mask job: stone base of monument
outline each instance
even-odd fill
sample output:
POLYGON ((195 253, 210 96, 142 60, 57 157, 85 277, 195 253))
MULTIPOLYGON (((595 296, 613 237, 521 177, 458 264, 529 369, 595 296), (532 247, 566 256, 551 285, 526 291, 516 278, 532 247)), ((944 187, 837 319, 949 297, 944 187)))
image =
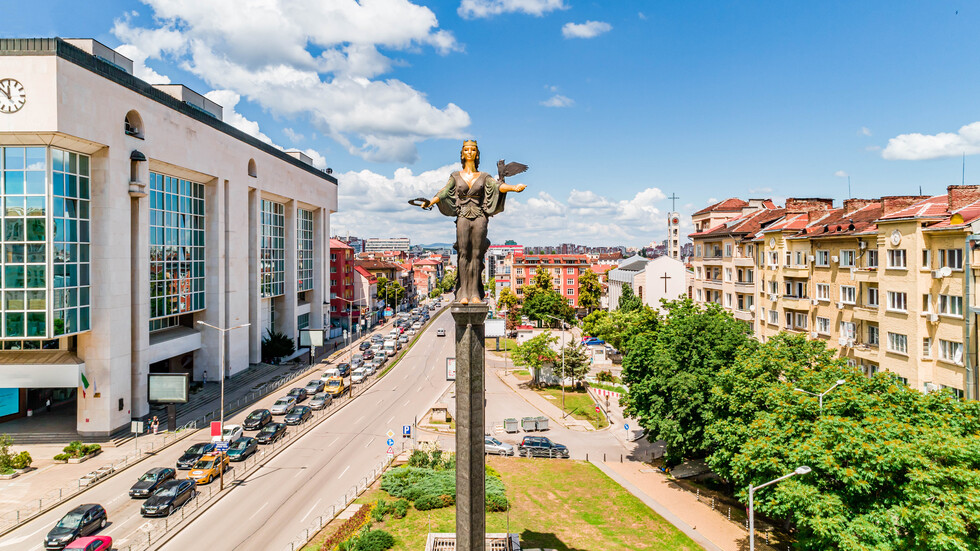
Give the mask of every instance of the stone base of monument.
MULTIPOLYGON (((521 551, 520 540, 518 534, 497 533, 490 533, 486 535, 486 544, 485 551, 521 551)), ((429 533, 426 542, 425 551, 456 551, 456 533, 429 533)))

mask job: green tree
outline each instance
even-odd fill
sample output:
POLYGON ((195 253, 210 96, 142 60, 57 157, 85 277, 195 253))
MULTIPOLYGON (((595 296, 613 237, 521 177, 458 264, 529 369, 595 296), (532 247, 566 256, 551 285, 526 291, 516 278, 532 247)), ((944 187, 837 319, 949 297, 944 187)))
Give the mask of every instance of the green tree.
POLYGON ((590 358, 583 347, 570 343, 563 348, 564 358, 564 372, 566 377, 570 378, 576 383, 583 381, 588 374, 591 367, 590 358))
POLYGON ((295 345, 292 339, 284 333, 275 331, 267 330, 267 336, 263 338, 261 345, 261 354, 263 362, 272 363, 283 357, 290 355, 295 351, 295 345))
POLYGON ((629 351, 631 342, 634 337, 640 334, 653 332, 659 324, 659 316, 656 310, 644 305, 640 309, 633 311, 616 310, 609 312, 599 310, 590 314, 583 319, 582 325, 584 334, 600 338, 624 353, 629 351))
POLYGON ((578 305, 590 312, 600 307, 601 287, 597 274, 590 269, 587 269, 579 278, 579 288, 578 305))
POLYGON ((516 241, 512 240, 507 240, 506 239, 505 244, 506 245, 516 246, 517 245, 516 241))
POLYGON ((744 349, 736 361, 720 370, 711 391, 712 419, 706 433, 714 449, 708 459, 713 470, 731 482, 745 501, 749 483, 756 485, 793 471, 799 465, 811 466, 813 473, 797 476, 756 494, 755 509, 775 519, 785 519, 796 526, 797 549, 960 551, 980 549, 980 404, 974 401, 958 401, 949 394, 937 392, 923 394, 900 383, 894 375, 881 373, 869 378, 835 358, 822 341, 807 341, 802 336, 781 334, 754 350, 744 349), (822 410, 817 399, 794 390, 798 388, 820 393, 840 380, 846 381, 824 397, 822 410))
POLYGON ((525 297, 521 310, 521 314, 533 320, 540 321, 546 325, 553 327, 560 323, 550 316, 564 321, 569 324, 573 324, 575 318, 574 311, 563 296, 551 289, 534 293, 529 297, 525 297))
POLYGON ((554 363, 558 355, 553 348, 553 345, 559 341, 550 331, 545 331, 515 347, 512 352, 512 359, 515 365, 525 366, 532 370, 534 384, 537 385, 539 380, 539 372, 544 363, 554 363))
POLYGON ((634 294, 631 285, 627 284, 623 284, 622 291, 618 304, 618 309, 627 312, 631 312, 639 309, 643 304, 641 299, 634 294))
POLYGON ((517 296, 513 293, 509 287, 504 287, 501 292, 500 296, 497 300, 497 304, 499 308, 508 310, 509 311, 517 307, 519 300, 517 296))
POLYGON ((584 335, 593 336, 597 336, 600 325, 604 323, 606 319, 610 316, 610 312, 603 310, 596 310, 586 315, 582 320, 582 330, 584 335))
POLYGON ((379 299, 383 300, 388 307, 395 308, 402 300, 405 296, 405 290, 403 286, 396 281, 390 280, 382 275, 377 278, 377 295, 379 299))
POLYGON ((447 293, 455 291, 457 274, 455 270, 450 269, 445 272, 442 278, 439 283, 439 288, 443 293, 447 293))
POLYGON ((530 298, 539 293, 551 291, 554 291, 553 284, 553 280, 550 271, 546 268, 542 267, 538 267, 534 275, 527 284, 523 288, 523 293, 525 302, 530 298))
POLYGON ((666 316, 655 332, 643 332, 632 338, 623 363, 623 382, 631 389, 623 400, 626 415, 637 418, 652 440, 666 441, 665 458, 671 465, 686 457, 704 456, 707 451, 704 429, 709 416, 708 401, 716 373, 734 360, 739 349, 752 346, 756 342, 749 338, 749 328, 715 303, 704 308, 686 298, 664 302, 666 316))

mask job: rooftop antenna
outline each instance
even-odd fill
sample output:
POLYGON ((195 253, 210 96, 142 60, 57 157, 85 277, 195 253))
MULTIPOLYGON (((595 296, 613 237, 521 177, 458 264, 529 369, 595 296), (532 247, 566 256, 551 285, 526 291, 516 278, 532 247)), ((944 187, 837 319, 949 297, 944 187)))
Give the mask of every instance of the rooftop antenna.
POLYGON ((847 176, 848 184, 848 198, 853 198, 853 196, 851 192, 851 186, 850 175, 847 176))
POLYGON ((965 150, 962 155, 962 169, 961 184, 965 186, 965 150))

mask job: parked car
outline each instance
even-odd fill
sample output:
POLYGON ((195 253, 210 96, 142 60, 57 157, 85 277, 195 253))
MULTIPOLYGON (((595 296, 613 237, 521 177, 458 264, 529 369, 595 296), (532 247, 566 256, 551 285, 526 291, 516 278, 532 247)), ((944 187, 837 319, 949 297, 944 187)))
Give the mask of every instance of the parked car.
POLYGON ((100 535, 98 536, 87 536, 76 539, 63 549, 67 551, 110 551, 113 544, 113 539, 109 536, 100 535))
POLYGON ((309 403, 309 407, 314 410, 319 410, 324 408, 330 405, 332 401, 332 397, 328 393, 324 392, 320 392, 313 397, 309 403))
POLYGON ((587 339, 583 339, 582 344, 588 346, 597 345, 601 345, 606 344, 604 340, 595 337, 591 337, 587 339))
POLYGON ((297 406, 295 409, 284 417, 284 422, 288 425, 298 425, 309 420, 312 416, 312 411, 310 407, 306 406, 297 406))
POLYGON ((354 370, 351 376, 351 384, 361 383, 365 381, 367 377, 367 370, 362 367, 354 370))
POLYGON ((197 462, 202 457, 213 450, 216 445, 212 442, 208 442, 206 443, 198 443, 191 446, 184 453, 177 461, 177 469, 182 470, 191 469, 197 462))
POLYGON ((485 437, 485 454, 493 454, 506 456, 510 456, 514 455, 514 446, 510 444, 501 442, 501 441, 493 437, 485 437))
POLYGON ((61 518, 47 534, 44 540, 44 549, 55 550, 64 549, 68 544, 80 537, 89 535, 107 526, 107 515, 105 509, 99 504, 83 504, 74 508, 61 518))
POLYGON ((443 328, 439 328, 436 333, 437 337, 442 337, 446 336, 446 330, 443 328))
POLYGON ((286 395, 293 397, 296 401, 297 404, 305 400, 309 396, 305 388, 297 387, 291 389, 286 395))
POLYGON ((285 423, 271 423, 265 427, 256 435, 256 439, 259 444, 270 444, 283 437, 286 433, 286 427, 285 423))
POLYGON ((359 350, 366 350, 370 348, 372 344, 368 341, 362 341, 359 346, 359 350))
POLYGON ((290 412, 296 405, 296 401, 294 397, 290 396, 286 396, 277 400, 273 405, 270 411, 274 415, 284 415, 290 412))
POLYGON ((231 443, 227 452, 230 461, 244 461, 249 456, 256 452, 258 444, 255 438, 251 437, 240 437, 231 443))
POLYGON ((224 426, 221 436, 212 436, 212 441, 225 441, 232 442, 243 436, 243 430, 240 425, 232 424, 224 426))
POLYGON ((260 429, 272 421, 272 413, 267 409, 258 409, 252 411, 243 422, 242 426, 244 430, 258 430, 260 429))
POLYGON ((305 389, 308 396, 312 396, 318 393, 323 391, 324 386, 324 382, 321 380, 312 380, 307 383, 305 389))
POLYGON ((194 481, 199 485, 207 484, 220 477, 222 473, 228 469, 229 463, 228 455, 224 453, 212 453, 202 457, 188 474, 188 479, 194 481))
POLYGON ((155 467, 150 469, 140 477, 136 483, 130 488, 129 493, 130 497, 135 498, 147 498, 158 488, 164 483, 168 481, 176 478, 176 470, 168 467, 155 467))
POLYGON ((167 482, 160 488, 148 499, 142 504, 140 512, 143 517, 163 516, 168 516, 194 496, 195 483, 191 480, 173 480, 167 482))
POLYGON ((549 438, 541 436, 525 436, 518 447, 518 454, 525 457, 544 457, 569 458, 569 452, 566 446, 552 442, 549 438))

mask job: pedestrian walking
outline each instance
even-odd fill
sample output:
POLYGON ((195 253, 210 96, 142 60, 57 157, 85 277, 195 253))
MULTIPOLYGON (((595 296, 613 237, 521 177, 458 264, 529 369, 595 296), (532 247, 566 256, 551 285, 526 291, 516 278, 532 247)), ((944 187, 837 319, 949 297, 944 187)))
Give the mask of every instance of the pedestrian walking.
POLYGON ((51 411, 51 401, 50 397, 48 398, 47 398, 45 406, 46 407, 46 411, 49 412, 51 411))
POLYGON ((151 425, 153 434, 156 435, 158 431, 159 425, 159 420, 157 416, 154 416, 151 425))
POLYGON ((203 383, 206 384, 207 382, 207 372, 205 369, 203 372, 203 383))

